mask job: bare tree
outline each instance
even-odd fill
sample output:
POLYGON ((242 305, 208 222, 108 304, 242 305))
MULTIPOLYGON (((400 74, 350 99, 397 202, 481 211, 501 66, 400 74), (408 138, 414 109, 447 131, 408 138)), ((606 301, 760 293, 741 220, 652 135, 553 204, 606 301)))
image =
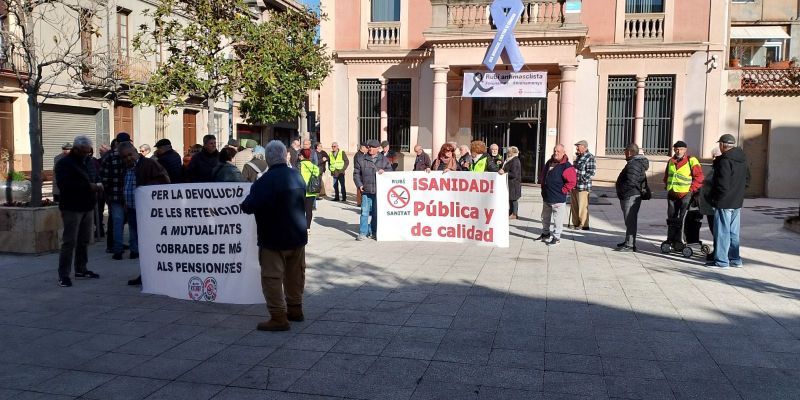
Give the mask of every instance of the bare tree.
POLYGON ((29 113, 29 133, 31 152, 31 179, 32 185, 31 206, 40 206, 42 198, 43 149, 40 114, 41 106, 51 97, 67 97, 76 94, 76 87, 108 68, 99 68, 107 60, 100 55, 101 51, 91 48, 91 37, 99 37, 98 20, 100 10, 107 6, 103 0, 0 0, 0 8, 6 9, 9 17, 9 29, 2 33, 2 52, 13 70, 22 90, 26 94, 29 113))

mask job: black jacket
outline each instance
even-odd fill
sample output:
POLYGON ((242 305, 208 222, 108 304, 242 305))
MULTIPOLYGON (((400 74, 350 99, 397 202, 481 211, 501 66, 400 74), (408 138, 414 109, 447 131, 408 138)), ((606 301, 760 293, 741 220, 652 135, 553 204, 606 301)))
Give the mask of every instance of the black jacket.
POLYGON ((182 157, 171 148, 157 157, 156 161, 167 171, 171 183, 183 183, 183 168, 182 157))
POLYGON ((509 200, 518 200, 521 196, 521 175, 522 171, 521 162, 518 155, 507 160, 502 169, 506 172, 508 182, 509 200))
POLYGON ((95 192, 92 191, 91 185, 92 181, 84 158, 76 156, 74 152, 70 152, 68 156, 63 157, 55 166, 55 175, 57 184, 60 191, 60 196, 59 209, 65 211, 86 212, 94 209, 96 201, 95 192))
POLYGON ((219 152, 215 150, 213 153, 209 153, 204 149, 193 156, 187 168, 187 180, 190 182, 214 182, 212 172, 215 166, 218 164, 219 152))
POLYGON ((626 165, 620 173, 615 184, 618 199, 626 199, 635 196, 641 195, 641 189, 646 177, 646 173, 649 167, 649 161, 644 155, 636 155, 628 160, 626 165))
POLYGON ((363 186, 363 193, 372 194, 376 194, 376 177, 378 169, 388 172, 393 170, 389 160, 380 153, 378 153, 374 159, 368 155, 366 155, 360 158, 355 162, 354 173, 354 182, 357 188, 363 186))
POLYGON ((745 190, 749 183, 749 170, 746 157, 744 152, 741 148, 737 147, 724 153, 715 159, 713 163, 714 176, 713 183, 709 197, 711 205, 718 209, 736 209, 742 207, 745 194, 745 190))
POLYGON ((307 244, 308 239, 305 211, 306 185, 298 170, 290 168, 285 164, 276 164, 271 166, 263 176, 252 184, 250 193, 241 205, 242 210, 248 214, 255 214, 259 247, 275 251, 296 249, 307 244))

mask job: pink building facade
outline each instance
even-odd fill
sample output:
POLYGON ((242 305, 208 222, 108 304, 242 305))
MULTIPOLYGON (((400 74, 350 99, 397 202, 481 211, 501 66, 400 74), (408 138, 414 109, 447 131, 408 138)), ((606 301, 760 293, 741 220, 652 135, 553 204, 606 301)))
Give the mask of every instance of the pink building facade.
MULTIPOLYGON (((578 140, 588 140, 592 152, 598 156, 598 184, 612 183, 624 162, 622 150, 629 142, 637 142, 652 162, 651 174, 661 173, 673 142, 684 139, 694 154, 708 157, 725 121, 719 106, 728 82, 723 83, 729 18, 727 1, 635 0, 523 0, 524 9, 514 34, 524 61, 523 72, 547 72, 546 93, 538 98, 478 98, 461 96, 465 72, 488 70, 482 63, 497 30, 489 10, 491 0, 322 0, 322 9, 329 17, 321 25, 321 38, 334 56, 334 68, 319 93, 320 140, 327 146, 334 141, 351 153, 366 139, 387 139, 395 150, 402 152, 407 170, 413 161, 413 146, 418 144, 434 155, 445 141, 466 144, 477 138, 504 147, 517 146, 521 150, 525 180, 534 182, 540 165, 548 158, 556 142, 570 146, 578 140)), ((504 55, 494 72, 513 69, 504 55)))

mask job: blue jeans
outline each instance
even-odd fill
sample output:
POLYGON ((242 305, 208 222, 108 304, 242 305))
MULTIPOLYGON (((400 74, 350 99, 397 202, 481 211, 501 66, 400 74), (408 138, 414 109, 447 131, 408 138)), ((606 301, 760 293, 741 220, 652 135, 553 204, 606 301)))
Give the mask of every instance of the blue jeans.
POLYGON ((113 245, 112 250, 115 254, 123 252, 123 240, 125 216, 125 209, 123 204, 118 202, 109 202, 109 212, 112 223, 113 237, 113 245))
POLYGON ((741 209, 716 209, 714 219, 714 247, 715 263, 719 266, 740 266, 742 262, 740 255, 740 215, 741 209))
POLYGON ((126 215, 128 220, 129 232, 129 242, 130 252, 133 253, 135 252, 138 253, 138 234, 136 214, 136 209, 126 209, 126 215))
POLYGON ((377 235, 377 221, 376 198, 376 194, 363 193, 362 198, 359 233, 364 236, 377 235), (371 221, 368 220, 371 216, 371 221))

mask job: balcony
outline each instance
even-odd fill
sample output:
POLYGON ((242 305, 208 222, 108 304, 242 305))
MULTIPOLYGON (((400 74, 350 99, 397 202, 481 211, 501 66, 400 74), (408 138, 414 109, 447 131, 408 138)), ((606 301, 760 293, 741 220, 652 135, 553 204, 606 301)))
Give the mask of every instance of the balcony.
POLYGON ((140 58, 119 55, 115 58, 110 59, 104 54, 98 54, 89 56, 83 60, 83 69, 81 78, 86 85, 92 87, 104 87, 113 86, 114 82, 119 81, 123 83, 143 83, 148 81, 153 72, 154 64, 148 60, 140 58), (110 67, 109 63, 114 63, 110 67))
MULTIPOLYGON (((496 28, 490 14, 491 1, 479 1, 457 0, 455 1, 447 1, 441 4, 446 8, 446 27, 452 29, 494 30, 496 28)), ((562 5, 559 0, 523 0, 524 7, 516 30, 536 29, 562 25, 564 19, 562 5)), ((431 2, 434 8, 440 5, 435 2, 431 2)))
POLYGON ((625 15, 624 30, 624 40, 627 42, 664 42, 665 18, 665 13, 630 13, 625 15))
POLYGON ((372 22, 368 24, 368 47, 373 48, 400 47, 400 22, 396 21, 389 21, 387 22, 372 22))
POLYGON ((748 67, 729 70, 729 95, 796 95, 800 94, 800 67, 780 68, 748 67))
POLYGON ((5 52, 0 54, 0 75, 7 76, 16 76, 15 69, 22 75, 27 75, 27 66, 25 58, 20 54, 16 53, 8 54, 5 52))

